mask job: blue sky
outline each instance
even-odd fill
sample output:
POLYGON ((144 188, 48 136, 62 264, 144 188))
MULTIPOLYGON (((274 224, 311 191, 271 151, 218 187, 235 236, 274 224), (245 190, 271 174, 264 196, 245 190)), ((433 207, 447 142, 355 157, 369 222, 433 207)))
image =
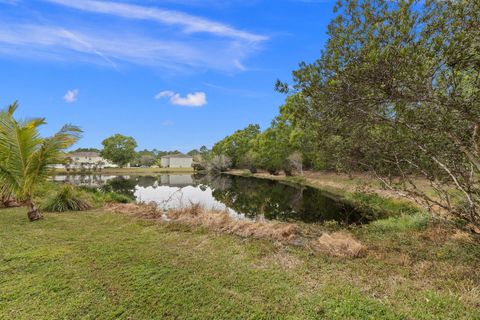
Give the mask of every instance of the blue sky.
POLYGON ((137 141, 140 149, 181 150, 185 152, 203 145, 209 146, 234 131, 252 123, 258 123, 264 130, 278 111, 285 97, 273 90, 276 79, 288 80, 300 61, 312 62, 317 58, 325 42, 327 25, 332 17, 333 1, 297 0, 116 0, 109 1, 90 0, 0 0, 0 106, 4 107, 16 99, 21 105, 17 117, 46 117, 48 124, 41 132, 46 135, 52 134, 66 123, 78 124, 84 131, 84 136, 76 147, 100 147, 103 139, 116 133, 133 136, 137 141))

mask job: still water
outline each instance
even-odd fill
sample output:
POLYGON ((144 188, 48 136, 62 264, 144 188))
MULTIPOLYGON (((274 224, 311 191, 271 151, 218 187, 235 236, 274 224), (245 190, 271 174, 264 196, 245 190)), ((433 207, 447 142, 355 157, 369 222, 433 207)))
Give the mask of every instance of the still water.
POLYGON ((242 219, 276 220, 289 221, 318 222, 333 220, 347 224, 368 222, 362 214, 343 202, 339 201, 319 190, 308 187, 290 185, 274 181, 226 175, 211 176, 207 175, 173 174, 165 174, 156 176, 67 175, 53 177, 54 181, 61 183, 69 183, 79 186, 99 188, 106 190, 112 190, 126 195, 139 202, 155 202, 162 209, 182 208, 197 202, 207 208, 225 210, 235 218, 242 219))

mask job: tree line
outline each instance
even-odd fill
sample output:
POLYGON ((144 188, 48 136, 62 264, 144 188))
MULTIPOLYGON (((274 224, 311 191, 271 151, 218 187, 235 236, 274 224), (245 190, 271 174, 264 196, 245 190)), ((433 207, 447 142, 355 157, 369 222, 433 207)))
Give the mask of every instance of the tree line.
POLYGON ((250 125, 218 142, 213 148, 214 154, 229 156, 234 167, 263 168, 274 174, 283 169, 289 175, 294 164, 301 162, 305 167, 345 172, 362 171, 372 173, 389 189, 402 196, 412 198, 433 212, 446 211, 465 221, 480 225, 480 140, 479 136, 480 114, 480 1, 352 0, 339 1, 335 7, 336 16, 328 26, 328 39, 318 59, 312 63, 301 62, 290 83, 277 81, 276 90, 288 95, 279 115, 265 131, 261 132, 257 125, 250 125), (428 182, 428 189, 421 185, 428 182))
MULTIPOLYGON (((69 153, 86 152, 95 152, 99 154, 104 158, 121 167, 125 166, 128 164, 133 167, 146 167, 159 166, 161 163, 161 158, 166 155, 175 154, 181 154, 182 152, 178 150, 164 151, 156 149, 149 150, 147 149, 136 151, 138 145, 136 140, 132 137, 120 134, 116 134, 102 141, 103 149, 93 148, 77 148, 69 153)), ((192 156, 204 155, 210 151, 203 145, 199 150, 193 149, 187 153, 192 156)))

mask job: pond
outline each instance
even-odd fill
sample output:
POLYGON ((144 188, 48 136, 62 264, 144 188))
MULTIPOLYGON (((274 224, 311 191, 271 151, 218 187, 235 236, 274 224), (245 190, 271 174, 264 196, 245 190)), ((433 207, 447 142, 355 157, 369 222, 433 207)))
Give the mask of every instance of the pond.
POLYGON ((72 175, 54 176, 53 181, 60 183, 69 183, 79 186, 101 188, 105 190, 112 190, 126 195, 139 202, 155 202, 162 209, 172 209, 185 207, 197 202, 207 208, 222 210, 227 210, 230 215, 238 219, 279 220, 284 221, 321 222, 334 220, 343 224, 361 223, 368 222, 366 217, 352 207, 315 188, 287 184, 268 180, 227 175, 217 175, 163 174, 156 176, 123 176, 101 175, 72 175))

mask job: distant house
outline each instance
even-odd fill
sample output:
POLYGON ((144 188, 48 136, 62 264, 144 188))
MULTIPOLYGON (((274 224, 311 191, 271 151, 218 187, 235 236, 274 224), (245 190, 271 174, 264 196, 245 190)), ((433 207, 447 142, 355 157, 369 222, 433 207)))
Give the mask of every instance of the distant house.
POLYGON ((114 164, 100 156, 100 154, 96 152, 75 152, 67 155, 68 159, 67 164, 58 164, 53 166, 54 168, 61 169, 68 169, 66 170, 73 169, 87 170, 96 169, 102 169, 106 167, 118 167, 114 164))
POLYGON ((161 167, 166 168, 191 168, 192 166, 193 159, 191 156, 183 154, 170 154, 172 155, 168 155, 161 157, 161 167))

